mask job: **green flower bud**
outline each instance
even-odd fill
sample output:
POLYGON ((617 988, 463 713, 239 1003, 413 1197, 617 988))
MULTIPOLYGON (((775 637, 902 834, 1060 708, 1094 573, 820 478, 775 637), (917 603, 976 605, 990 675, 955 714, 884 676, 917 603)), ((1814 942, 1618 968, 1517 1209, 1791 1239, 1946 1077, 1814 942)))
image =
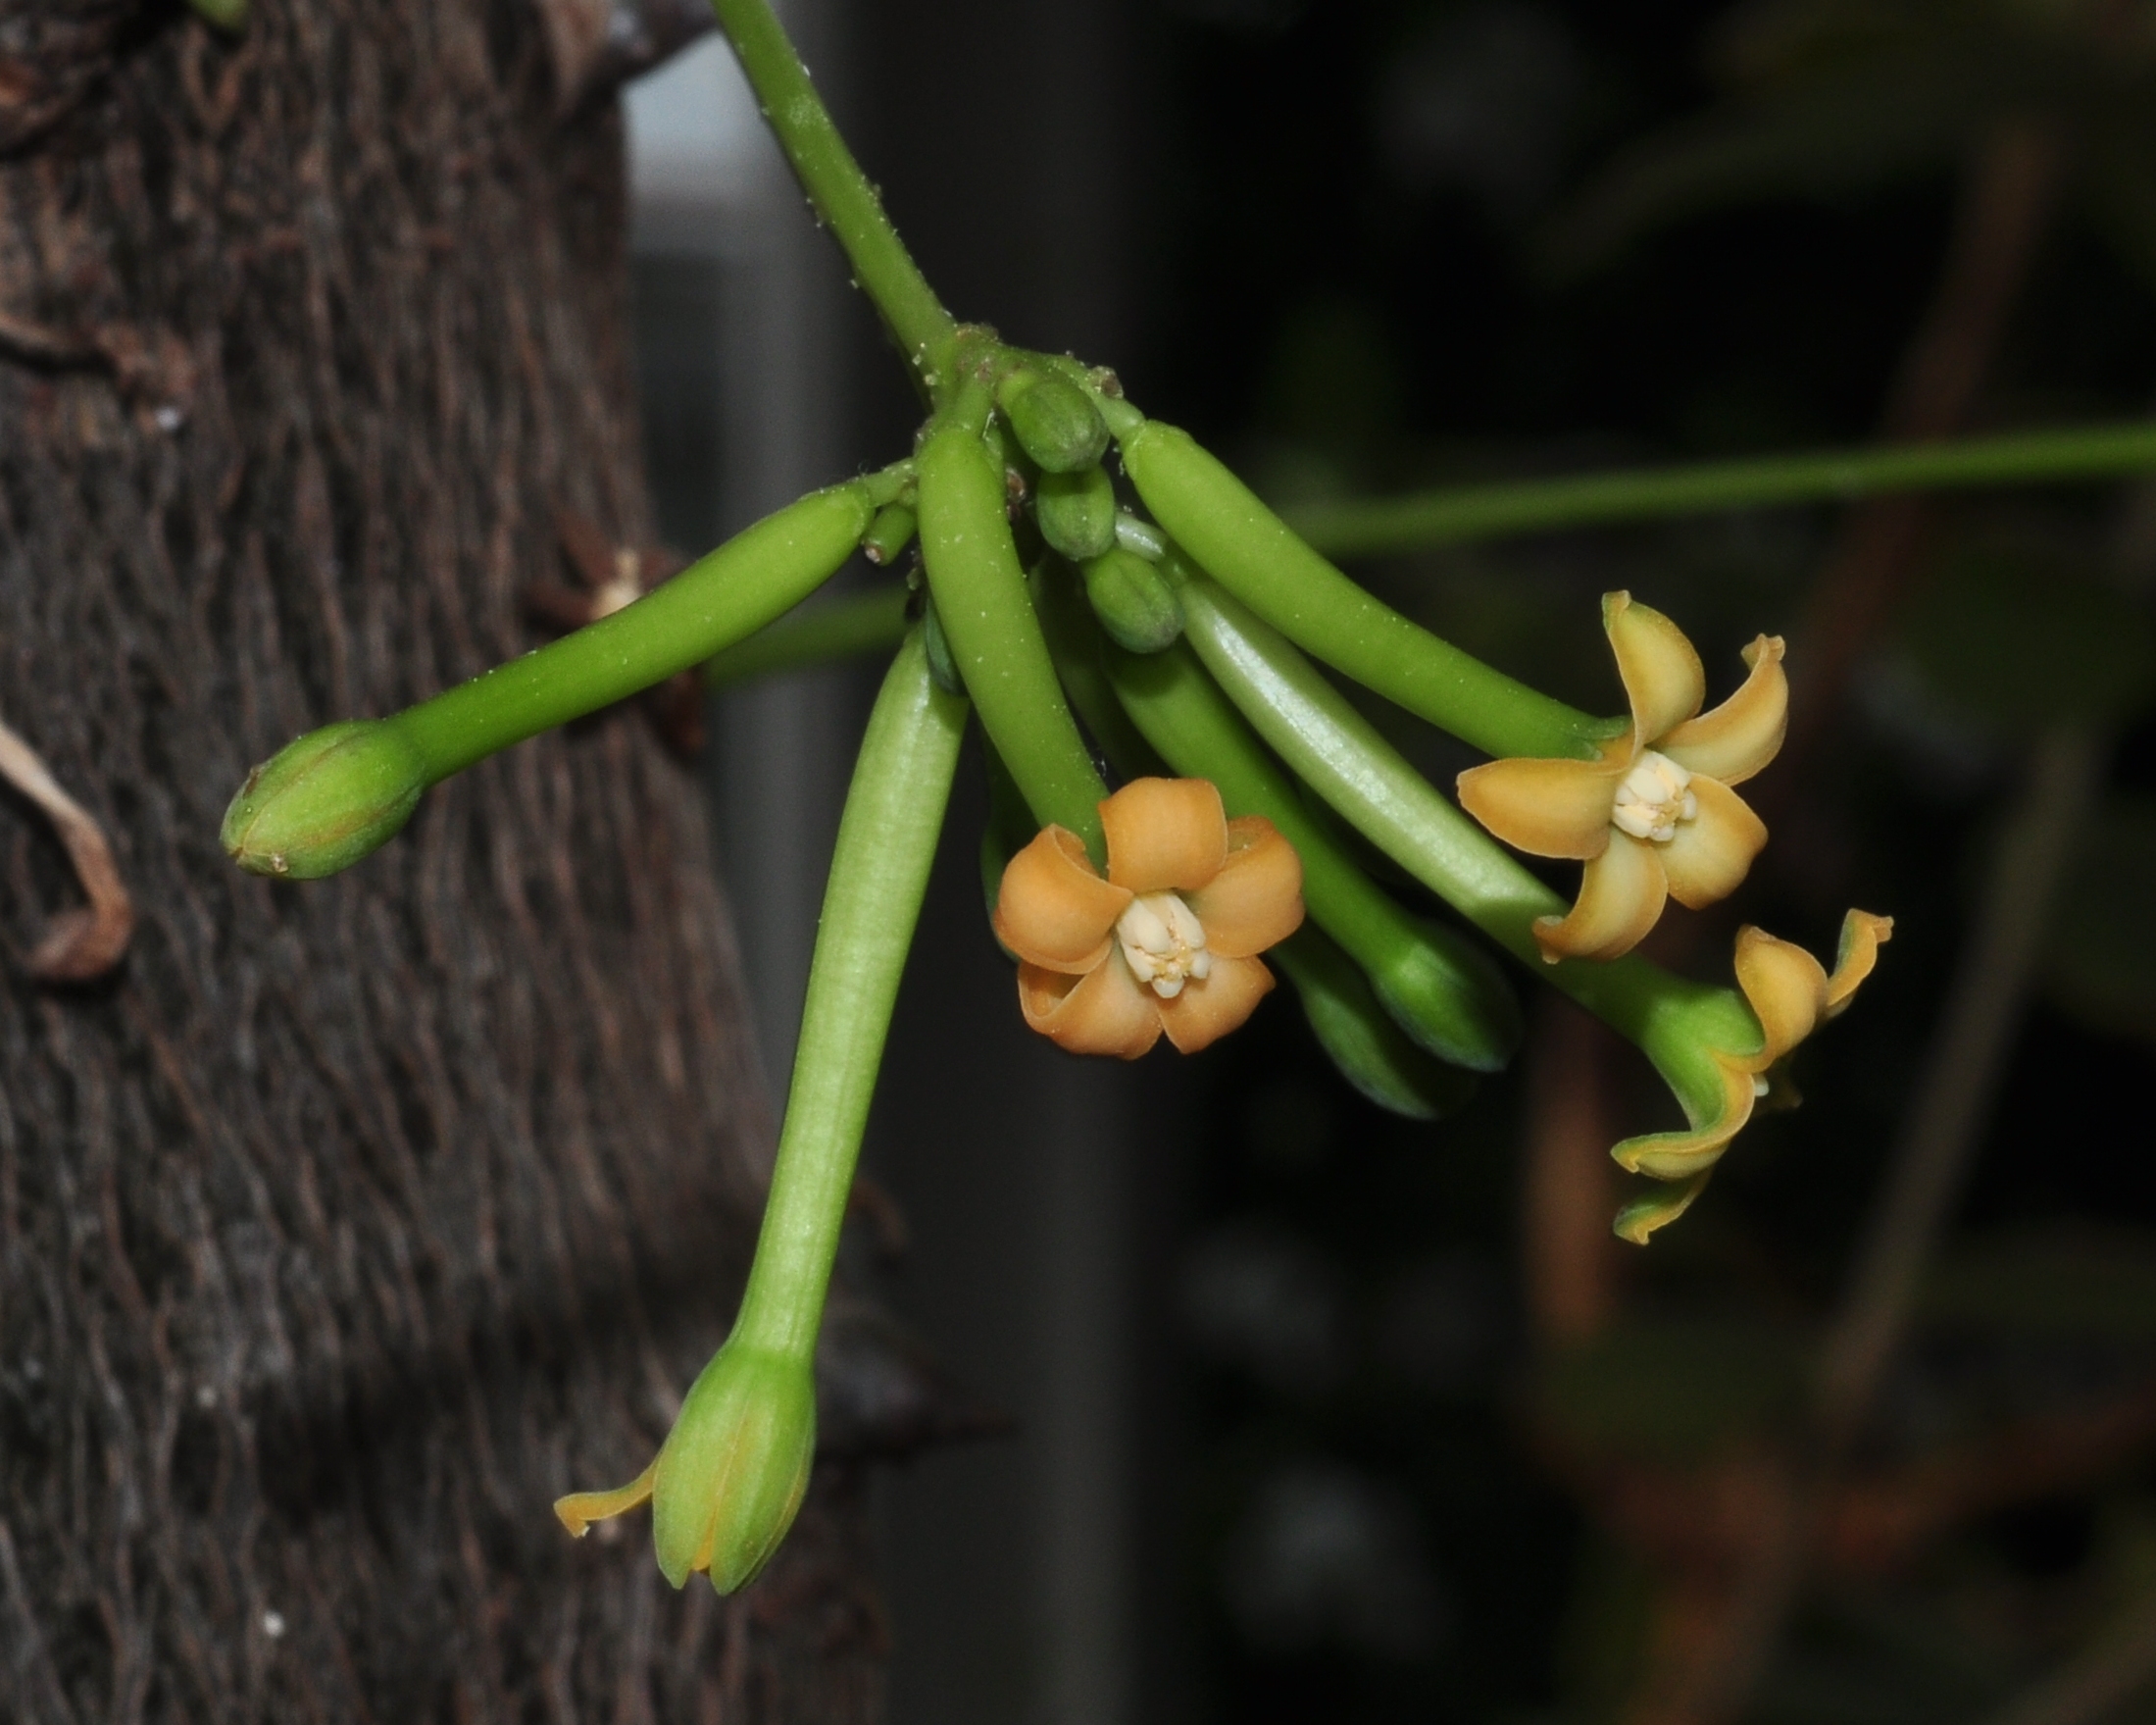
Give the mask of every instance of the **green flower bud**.
POLYGON ((1411 1119, 1431 1120, 1456 1111, 1474 1091, 1475 1078, 1434 1058, 1410 1040, 1379 1004, 1366 979, 1350 958, 1313 924, 1308 923, 1268 954, 1295 985, 1310 1028, 1337 1070, 1362 1094, 1379 1107, 1411 1119))
POLYGON ((227 853, 249 873, 312 880, 335 874, 367 855, 401 830, 431 780, 425 757, 396 720, 341 721, 302 736, 252 772, 225 817, 220 839, 227 853))
POLYGON ((1082 572, 1088 601, 1109 636, 1130 652, 1148 654, 1161 651, 1178 639, 1183 629, 1183 612, 1175 590, 1150 561, 1119 546, 1084 563, 1082 572))
POLYGON ((1108 447, 1109 430, 1097 407, 1083 389, 1064 379, 1021 372, 1008 377, 998 393, 998 403, 1018 442, 1045 474, 1073 473, 1097 465, 1108 447))
POLYGON ((1112 484, 1103 468, 1094 466, 1074 473, 1044 474, 1036 485, 1034 505, 1036 521, 1043 538, 1051 548, 1074 561, 1083 562, 1109 551, 1116 543, 1117 506, 1112 484))
POLYGON ((815 1447, 816 1408, 813 1370, 806 1359, 728 1344, 716 1354, 696 1380, 655 1465, 652 1486, 654 1543, 660 1569, 677 1589, 694 1572, 706 1571, 716 1592, 728 1595, 753 1581, 788 1531, 806 1492, 815 1447))
POLYGON ((916 510, 902 501, 884 505, 875 517, 861 542, 863 552, 869 562, 879 567, 887 566, 897 561, 915 536, 917 522, 916 510))
POLYGON ((1399 941, 1369 971, 1372 988, 1388 1014, 1417 1043, 1438 1057, 1478 1072, 1497 1071, 1507 1064, 1524 1032, 1520 1007, 1503 974, 1482 949, 1438 923, 1407 918, 1414 936, 1399 941))

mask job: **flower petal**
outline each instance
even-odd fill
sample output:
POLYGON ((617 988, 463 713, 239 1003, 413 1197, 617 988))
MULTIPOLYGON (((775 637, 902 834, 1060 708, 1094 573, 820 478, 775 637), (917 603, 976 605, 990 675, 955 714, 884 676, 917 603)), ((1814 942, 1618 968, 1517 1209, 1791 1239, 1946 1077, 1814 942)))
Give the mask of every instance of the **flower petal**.
POLYGON ((1630 1243, 1645 1245, 1656 1231, 1680 1217, 1702 1192, 1712 1174, 1710 1167, 1678 1184, 1651 1189, 1624 1204, 1613 1223, 1613 1233, 1630 1243))
POLYGON ((1710 1119, 1693 1121, 1689 1130, 1639 1136, 1620 1142, 1610 1153, 1626 1170, 1664 1180, 1688 1180, 1712 1168, 1734 1137, 1748 1122, 1758 1098, 1753 1075, 1734 1059, 1721 1058, 1722 1091, 1719 1111, 1710 1119))
POLYGON ((1020 1003, 1028 1025, 1068 1051, 1080 1054, 1108 1054, 1133 1060, 1148 1051, 1161 1034, 1161 1017, 1155 997, 1140 987, 1119 956, 1112 956, 1079 980, 1027 963, 1018 972, 1020 1003))
POLYGON ((1697 909, 1724 898, 1739 885, 1769 837, 1763 822, 1737 794, 1713 779, 1694 777, 1689 787, 1697 802, 1697 817, 1678 824, 1674 837, 1659 849, 1671 896, 1688 908, 1697 909))
POLYGON ((1598 856, 1609 844, 1616 790, 1631 755, 1628 741, 1619 757, 1592 763, 1567 759, 1506 758, 1462 772, 1456 784, 1461 806, 1502 842, 1531 855, 1582 860, 1598 856))
POLYGON ((1252 816, 1228 823, 1228 850, 1221 871, 1208 886, 1187 895, 1187 902, 1205 930, 1207 947, 1216 960, 1249 958, 1287 938, 1304 920, 1301 860, 1290 842, 1265 818, 1252 816))
POLYGON ((609 1491, 574 1494, 556 1499, 553 1507, 559 1519, 574 1538, 582 1538, 592 1522, 617 1516, 647 1501, 652 1496, 657 1464, 657 1458, 628 1485, 609 1491))
POLYGON ((1800 947, 1748 925, 1738 931, 1733 965, 1739 987, 1764 1033, 1764 1048, 1747 1062, 1751 1070, 1759 1073, 1808 1037, 1825 1013, 1829 977, 1816 958, 1800 947))
POLYGON ((1129 889, 1103 880, 1094 869, 1080 839, 1067 829, 1050 825, 1009 860, 1002 879, 992 922, 999 939, 1025 962, 1067 974, 1084 974, 1099 965, 1108 954, 1113 926, 1133 895, 1129 889))
POLYGON ((1158 1001, 1158 1015, 1172 1042, 1182 1054, 1194 1053, 1242 1025, 1276 982, 1269 968, 1257 958, 1216 958, 1205 981, 1187 983, 1174 998, 1158 1001))
POLYGON ((1218 788, 1208 780, 1144 778, 1132 781, 1099 804, 1106 839, 1110 881, 1136 893, 1198 888, 1212 880, 1225 862, 1228 844, 1226 814, 1218 788))
POLYGON ((1630 950, 1655 926, 1667 898, 1667 882, 1655 845, 1614 830, 1608 849, 1585 864, 1579 896, 1566 918, 1538 918, 1533 929, 1546 962, 1555 963, 1563 958, 1613 959, 1630 950))
POLYGON ((1705 695, 1704 668, 1689 640, 1667 616, 1631 600, 1630 593, 1621 591, 1603 597, 1604 623, 1630 706, 1634 747, 1660 746, 1659 739, 1698 712, 1705 695))
POLYGON ((1836 966, 1827 983, 1824 1015, 1830 1019, 1838 1015, 1876 965, 1879 947, 1892 937, 1893 919, 1853 909, 1846 914, 1838 944, 1836 966))
POLYGON ((1730 786, 1742 783, 1763 769, 1778 754, 1786 731, 1788 695, 1781 637, 1761 635, 1742 652, 1750 671, 1747 681, 1717 708, 1678 726, 1655 746, 1690 773, 1708 776, 1730 786))

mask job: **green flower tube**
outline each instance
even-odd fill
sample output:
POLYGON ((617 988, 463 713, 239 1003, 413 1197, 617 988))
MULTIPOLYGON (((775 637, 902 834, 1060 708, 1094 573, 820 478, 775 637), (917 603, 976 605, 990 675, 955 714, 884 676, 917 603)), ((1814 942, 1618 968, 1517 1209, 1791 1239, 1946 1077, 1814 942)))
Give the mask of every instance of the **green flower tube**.
POLYGON ((1518 1007, 1505 984, 1479 950, 1439 926, 1417 920, 1375 885, 1315 820, 1188 647, 1179 643, 1158 654, 1138 656, 1109 645, 1104 657, 1118 699, 1141 733, 1179 774, 1213 780, 1230 815, 1262 814, 1284 835, 1302 859, 1304 896, 1310 915, 1360 965, 1388 1013, 1419 1044, 1444 1060, 1479 1072, 1500 1069, 1510 1057, 1521 1033, 1518 1007))
POLYGON ((1622 729, 1622 723, 1592 718, 1507 677, 1429 632, 1371 595, 1305 543, 1229 470, 1178 428, 1145 420, 1117 433, 1126 471, 1149 510, 1199 564, 1269 623, 1356 682, 1494 756, 1594 757, 1594 743, 1622 729))
POLYGON ((356 862, 401 830, 425 788, 518 741, 622 700, 706 659, 773 622, 840 568, 869 526, 888 475, 816 491, 747 529, 668 583, 610 616, 387 719, 344 722, 302 737, 254 770, 227 811, 221 836, 226 851, 248 872, 305 879, 329 875, 356 862))
POLYGON ((814 1352, 861 1141, 896 996, 941 828, 965 724, 966 703, 934 687, 918 629, 900 648, 874 708, 849 789, 820 923, 787 1108, 751 1274, 732 1332, 693 1388, 659 1458, 627 1488, 562 1498, 555 1511, 572 1533, 651 1498, 658 1559, 675 1586, 703 1569, 722 1594, 746 1585, 777 1547, 802 1499, 815 1441, 814 1352))
POLYGON ((1006 493, 1003 472, 975 430, 956 417, 932 429, 919 452, 919 532, 929 586, 946 641, 984 729, 1041 825, 1060 824, 1080 837, 1098 861, 1103 857, 1098 804, 1107 793, 1064 700, 1021 567, 1005 511, 1006 493))

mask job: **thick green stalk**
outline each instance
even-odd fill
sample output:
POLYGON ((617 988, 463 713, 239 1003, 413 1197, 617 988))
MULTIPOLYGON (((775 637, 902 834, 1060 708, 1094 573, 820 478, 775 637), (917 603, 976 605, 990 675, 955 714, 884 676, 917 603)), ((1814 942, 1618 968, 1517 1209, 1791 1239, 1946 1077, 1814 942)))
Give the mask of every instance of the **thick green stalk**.
POLYGON ((788 1103, 752 1272, 728 1347, 772 1351, 806 1360, 813 1351, 860 1144, 896 995, 940 832, 965 723, 966 702, 934 687, 919 630, 909 634, 884 681, 860 751, 843 815, 818 933, 788 1103))
POLYGON ((1177 427, 1150 421, 1117 432, 1127 471, 1150 512, 1198 564, 1277 628, 1355 681, 1491 755, 1593 758, 1596 742, 1612 734, 1612 723, 1588 717, 1490 668, 1406 618, 1360 587, 1304 542, 1226 467, 1177 427))
POLYGON ((1311 505, 1287 511, 1287 520, 1311 545, 1334 557, 1399 553, 1465 541, 1717 511, 1826 501, 1838 503, 1893 491, 2082 482, 2156 469, 2156 424, 2136 422, 1990 436, 1902 447, 1816 452, 1430 490, 1393 498, 1311 505))
POLYGON ((957 332, 955 323, 922 274, 884 211, 877 187, 867 178, 833 123, 798 54, 766 0, 714 0, 714 9, 760 102, 765 117, 817 212, 843 247, 857 283, 880 312, 905 355, 919 388, 936 398, 948 381, 947 352, 957 332))
POLYGON ((1097 804, 1107 793, 1068 709, 1021 571, 1007 517, 1004 475, 975 429, 955 417, 935 427, 919 453, 919 533, 929 585, 942 629, 982 724, 1040 823, 1062 825, 1081 837, 1098 862, 1104 858, 1097 804))
POLYGON ((893 649, 905 635, 909 595, 903 585, 890 585, 788 613, 763 630, 715 655, 703 668, 707 687, 721 689, 761 678, 893 649))
POLYGON ((621 611, 399 714, 396 725, 425 755, 430 784, 452 775, 501 748, 625 698, 699 663, 774 621, 830 577, 849 557, 876 510, 871 482, 856 481, 810 494, 745 530, 670 582, 621 611))

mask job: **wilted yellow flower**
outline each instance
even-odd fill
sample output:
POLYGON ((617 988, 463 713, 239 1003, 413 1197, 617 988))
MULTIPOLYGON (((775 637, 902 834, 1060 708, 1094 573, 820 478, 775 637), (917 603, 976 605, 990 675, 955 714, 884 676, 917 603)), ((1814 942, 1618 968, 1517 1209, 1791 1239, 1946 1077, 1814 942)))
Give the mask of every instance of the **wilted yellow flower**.
POLYGON ((1275 983, 1258 954, 1289 936, 1303 921, 1301 863, 1292 845, 1262 816, 1228 821, 1218 789, 1207 780, 1144 778, 1129 783, 1099 804, 1110 870, 1104 880, 1077 836, 1061 826, 1048 826, 1008 863, 993 917, 997 937, 1020 959, 1019 997, 1028 1025, 1072 1052, 1139 1057, 1165 1033, 1179 1051, 1194 1052, 1242 1024, 1275 983))
POLYGON ((1734 967, 1737 983, 1761 1032, 1760 1046, 1749 1054, 1704 1046, 1695 1085, 1678 1084, 1694 1124, 1686 1131, 1637 1137, 1617 1145, 1612 1154, 1626 1170, 1681 1185, 1670 1192, 1642 1197, 1619 1215, 1616 1232, 1636 1243, 1688 1208, 1733 1137, 1747 1124, 1759 1099, 1769 1092, 1768 1071, 1825 1021, 1837 1016, 1875 967, 1879 947, 1891 937, 1892 919, 1852 909, 1845 918, 1831 976, 1807 950, 1747 925, 1736 938, 1734 967))
POLYGON ((1457 781, 1461 805, 1499 839, 1529 854, 1586 862, 1579 895, 1568 916, 1538 918, 1534 932, 1545 960, 1616 958, 1629 951, 1653 928, 1669 895, 1694 909, 1724 898, 1741 882, 1768 836, 1762 822, 1730 787, 1760 772, 1779 751, 1786 729, 1787 694, 1781 638, 1760 635, 1743 651, 1751 675, 1730 700, 1703 715, 1704 669, 1690 642, 1668 618, 1618 591, 1604 596, 1604 623, 1630 706, 1630 725, 1592 761, 1512 757, 1468 770, 1457 781))

